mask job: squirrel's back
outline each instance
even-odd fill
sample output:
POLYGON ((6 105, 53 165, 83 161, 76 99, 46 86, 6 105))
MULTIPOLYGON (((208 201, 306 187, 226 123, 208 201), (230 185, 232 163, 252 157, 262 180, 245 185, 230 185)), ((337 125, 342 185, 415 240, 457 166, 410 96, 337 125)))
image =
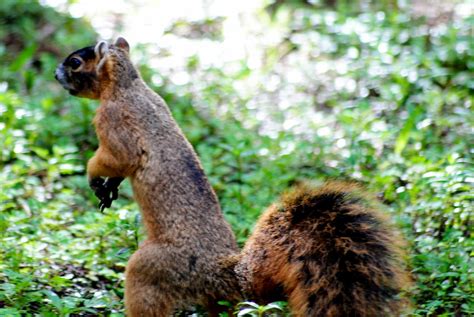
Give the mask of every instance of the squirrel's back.
POLYGON ((343 183, 329 183, 320 188, 303 186, 285 195, 278 204, 272 205, 260 219, 253 234, 245 246, 236 270, 242 277, 244 289, 250 298, 263 301, 271 301, 287 299, 294 316, 386 316, 396 315, 403 305, 398 295, 408 280, 401 261, 400 240, 377 209, 375 201, 362 192, 360 188, 353 184, 343 183))

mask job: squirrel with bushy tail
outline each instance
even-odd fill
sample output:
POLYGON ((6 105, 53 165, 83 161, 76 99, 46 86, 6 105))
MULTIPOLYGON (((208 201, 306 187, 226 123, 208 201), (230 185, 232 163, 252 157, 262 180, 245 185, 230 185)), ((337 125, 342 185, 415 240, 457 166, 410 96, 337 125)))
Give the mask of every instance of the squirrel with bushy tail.
POLYGON ((243 250, 239 251, 233 232, 224 218, 217 198, 192 147, 176 123, 163 99, 146 85, 129 57, 129 45, 125 39, 119 37, 114 44, 100 43, 73 52, 57 67, 55 76, 64 88, 75 96, 101 100, 93 121, 100 146, 87 164, 88 182, 99 199, 101 209, 109 207, 118 194, 118 187, 123 179, 129 178, 136 201, 140 208, 147 235, 145 240, 127 262, 125 284, 125 307, 128 316, 169 316, 178 311, 200 306, 211 316, 217 316, 222 308, 216 303, 223 299, 234 303, 247 299, 263 304, 286 299, 293 316, 397 316, 404 310, 405 302, 400 295, 408 283, 401 250, 401 239, 382 213, 376 201, 359 186, 351 183, 331 182, 319 187, 303 185, 289 191, 263 213, 243 250))

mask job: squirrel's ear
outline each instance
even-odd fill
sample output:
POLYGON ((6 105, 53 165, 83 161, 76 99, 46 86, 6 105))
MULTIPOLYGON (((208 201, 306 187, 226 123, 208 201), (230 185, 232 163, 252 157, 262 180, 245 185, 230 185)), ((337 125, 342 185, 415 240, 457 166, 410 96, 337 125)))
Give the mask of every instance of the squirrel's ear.
POLYGON ((99 59, 100 61, 108 51, 108 46, 107 42, 103 41, 101 41, 97 43, 94 49, 95 54, 99 59))
POLYGON ((130 47, 127 41, 122 37, 118 37, 114 45, 123 49, 128 52, 130 51, 130 47))
POLYGON ((108 51, 109 50, 107 42, 103 41, 99 41, 101 42, 97 43, 94 49, 95 54, 98 58, 98 62, 96 67, 96 71, 99 73, 101 70, 101 69, 105 62, 108 51))

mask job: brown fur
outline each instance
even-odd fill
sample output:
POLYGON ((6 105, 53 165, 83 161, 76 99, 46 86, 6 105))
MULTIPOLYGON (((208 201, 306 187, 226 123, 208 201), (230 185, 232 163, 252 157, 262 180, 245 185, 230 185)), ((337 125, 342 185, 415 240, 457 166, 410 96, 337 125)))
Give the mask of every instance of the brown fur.
MULTIPOLYGON (((220 298, 236 299, 241 297, 234 272, 220 263, 238 251, 233 233, 224 219, 215 194, 206 178, 194 151, 174 121, 164 101, 144 84, 130 61, 127 50, 112 44, 105 54, 102 70, 96 72, 94 66, 101 62, 99 57, 84 58, 89 75, 82 77, 91 80, 83 87, 92 87, 93 92, 79 91, 78 86, 70 87, 75 81, 64 74, 57 74, 75 94, 82 96, 94 96, 100 99, 101 103, 93 119, 100 145, 94 156, 88 163, 88 176, 91 180, 100 176, 115 177, 130 177, 135 199, 139 204, 147 231, 147 239, 133 255, 127 265, 125 299, 128 316, 169 316, 176 308, 187 308, 191 305, 212 306, 220 298)), ((92 55, 80 51, 74 54, 92 55)), ((62 68, 69 63, 65 61, 62 68)))
POLYGON ((270 206, 258 222, 254 232, 244 247, 237 270, 242 277, 244 289, 250 297, 263 301, 281 300, 284 293, 295 316, 326 316, 330 317, 357 316, 391 316, 398 315, 404 303, 397 297, 401 290, 407 286, 408 281, 401 259, 401 240, 380 213, 374 199, 363 193, 355 184, 335 182, 318 188, 303 186, 285 195, 279 203, 270 206))
POLYGON ((357 187, 349 184, 327 185, 321 189, 303 188, 285 196, 281 202, 270 207, 258 222, 256 229, 240 255, 232 231, 222 215, 216 196, 205 176, 196 154, 173 119, 164 101, 145 84, 130 61, 128 43, 121 38, 112 46, 103 43, 74 52, 57 68, 56 78, 71 94, 101 100, 94 121, 100 146, 88 164, 88 176, 90 181, 103 177, 130 178, 136 200, 140 207, 148 237, 130 259, 126 270, 125 305, 129 316, 169 316, 175 309, 198 305, 206 306, 211 314, 216 314, 215 303, 218 299, 239 300, 243 298, 243 293, 262 302, 287 298, 295 316, 380 316, 398 311, 400 304, 396 297, 402 286, 404 275, 400 269, 396 240, 370 200, 365 198, 357 187), (72 58, 81 60, 81 66, 73 66, 72 58))

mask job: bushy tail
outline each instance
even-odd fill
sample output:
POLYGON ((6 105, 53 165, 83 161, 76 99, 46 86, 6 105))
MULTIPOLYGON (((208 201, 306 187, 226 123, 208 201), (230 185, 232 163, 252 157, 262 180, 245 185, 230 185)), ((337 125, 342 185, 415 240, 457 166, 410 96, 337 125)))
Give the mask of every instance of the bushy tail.
POLYGON ((393 229, 378 211, 376 201, 368 197, 357 185, 344 183, 329 183, 320 188, 301 187, 283 196, 280 202, 270 207, 259 221, 254 233, 244 248, 239 266, 241 276, 245 276, 245 290, 257 299, 264 301, 278 300, 282 294, 287 298, 292 312, 296 316, 390 316, 399 314, 402 304, 398 296, 408 279, 401 260, 400 241, 393 229))

